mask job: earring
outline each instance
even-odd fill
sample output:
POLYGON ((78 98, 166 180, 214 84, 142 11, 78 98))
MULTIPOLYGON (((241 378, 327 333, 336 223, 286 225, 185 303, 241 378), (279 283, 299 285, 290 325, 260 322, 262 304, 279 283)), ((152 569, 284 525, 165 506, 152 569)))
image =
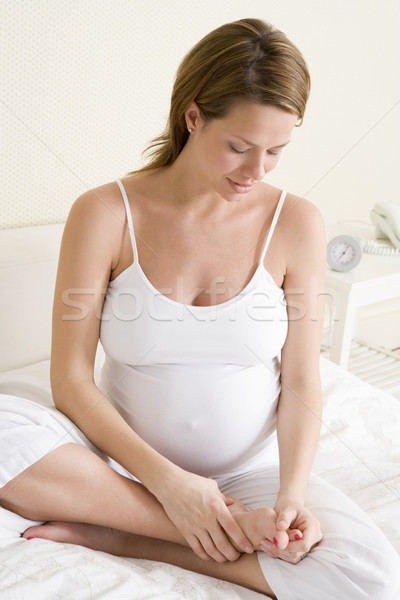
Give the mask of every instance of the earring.
POLYGON ((190 128, 188 129, 189 133, 192 133, 193 130, 194 129, 190 128))

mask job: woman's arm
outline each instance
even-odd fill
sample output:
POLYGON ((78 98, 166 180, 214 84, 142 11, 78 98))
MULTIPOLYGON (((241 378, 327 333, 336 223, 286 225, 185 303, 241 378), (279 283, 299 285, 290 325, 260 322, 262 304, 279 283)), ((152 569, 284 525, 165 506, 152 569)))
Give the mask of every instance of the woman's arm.
POLYGON ((106 290, 112 270, 117 266, 123 237, 130 234, 125 226, 125 211, 116 184, 109 184, 83 194, 74 204, 66 224, 62 241, 54 299, 52 340, 51 383, 53 398, 56 407, 70 418, 97 447, 136 476, 162 504, 167 513, 196 553, 203 558, 213 557, 217 560, 235 559, 239 556, 225 534, 229 534, 239 548, 247 548, 250 543, 228 510, 215 482, 184 471, 159 454, 134 432, 94 383, 94 364, 100 330, 101 315, 106 290))
POLYGON ((288 308, 288 333, 281 357, 281 390, 277 418, 277 429, 280 459, 280 489, 275 508, 278 515, 277 528, 281 531, 293 526, 303 531, 303 541, 294 543, 293 550, 307 552, 321 537, 319 524, 304 507, 304 497, 319 438, 322 414, 322 397, 319 370, 320 345, 323 323, 323 308, 326 248, 324 223, 318 210, 308 202, 299 199, 287 219, 287 229, 291 230, 289 254, 284 284, 288 308))

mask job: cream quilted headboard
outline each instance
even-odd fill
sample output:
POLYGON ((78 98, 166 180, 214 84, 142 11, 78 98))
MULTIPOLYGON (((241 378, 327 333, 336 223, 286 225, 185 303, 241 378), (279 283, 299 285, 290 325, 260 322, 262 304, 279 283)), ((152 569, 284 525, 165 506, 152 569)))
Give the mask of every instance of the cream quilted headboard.
POLYGON ((59 250, 64 226, 61 223, 43 226, 0 230, 0 372, 48 359, 50 355, 51 341, 51 316, 59 250))

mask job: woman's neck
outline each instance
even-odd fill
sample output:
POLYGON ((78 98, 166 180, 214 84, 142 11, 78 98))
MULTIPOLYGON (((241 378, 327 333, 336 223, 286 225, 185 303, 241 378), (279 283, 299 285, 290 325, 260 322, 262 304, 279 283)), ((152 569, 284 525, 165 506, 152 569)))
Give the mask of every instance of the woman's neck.
POLYGON ((211 189, 205 184, 200 171, 196 168, 196 164, 188 151, 184 148, 176 160, 172 165, 160 170, 159 176, 168 199, 175 205, 193 215, 222 217, 238 208, 239 202, 228 202, 219 194, 215 190, 211 189))

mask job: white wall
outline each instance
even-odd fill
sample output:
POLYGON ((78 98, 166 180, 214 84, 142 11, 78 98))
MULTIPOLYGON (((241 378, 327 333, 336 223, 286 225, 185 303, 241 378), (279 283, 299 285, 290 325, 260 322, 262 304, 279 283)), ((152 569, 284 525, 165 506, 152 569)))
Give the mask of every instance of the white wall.
POLYGON ((400 154, 400 79, 398 75, 400 50, 400 0, 100 0, 3 0, 0 5, 2 29, 0 40, 2 59, 0 116, 2 133, 0 228, 64 221, 74 199, 85 190, 116 178, 140 165, 140 150, 163 129, 175 70, 184 53, 207 32, 225 22, 249 16, 266 19, 286 32, 304 53, 312 74, 312 96, 303 126, 297 130, 276 171, 269 177, 271 182, 308 198, 319 206, 328 222, 344 219, 368 219, 369 210, 379 197, 398 198, 398 161, 400 154))

